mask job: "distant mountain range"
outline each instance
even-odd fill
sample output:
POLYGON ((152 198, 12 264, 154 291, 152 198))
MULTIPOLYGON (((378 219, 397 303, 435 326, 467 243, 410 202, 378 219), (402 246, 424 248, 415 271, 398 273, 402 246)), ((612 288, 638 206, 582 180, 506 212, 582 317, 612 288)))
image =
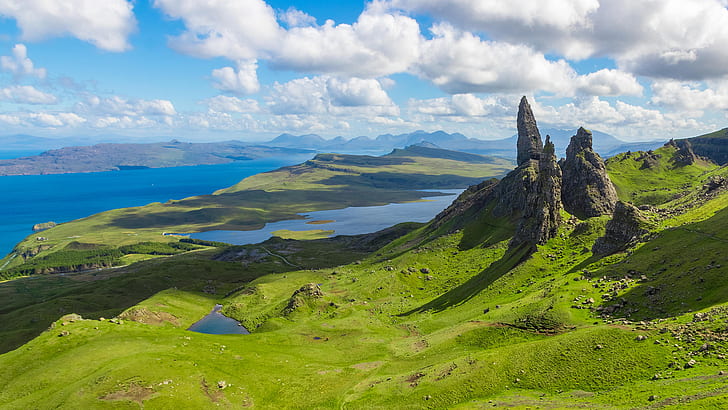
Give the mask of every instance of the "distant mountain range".
MULTIPOLYGON (((470 138, 458 133, 416 131, 404 134, 385 134, 372 138, 364 136, 348 139, 341 137, 327 139, 315 134, 300 135, 282 134, 270 141, 262 143, 231 141, 208 143, 184 143, 179 141, 148 143, 103 143, 91 145, 91 138, 46 138, 27 135, 13 135, 0 138, 0 151, 38 151, 49 150, 37 155, 20 158, 0 160, 0 175, 22 175, 109 171, 122 169, 170 167, 226 163, 232 161, 282 155, 322 152, 380 155, 409 146, 418 146, 514 159, 517 136, 496 140, 485 140, 470 138)), ((626 151, 648 150, 658 148, 664 141, 629 143, 602 132, 593 131, 594 149, 605 158, 626 151)), ((565 156, 565 150, 574 131, 561 129, 542 129, 542 136, 550 135, 559 156, 565 156)), ((114 137, 121 141, 135 140, 128 137, 114 137)))
MULTIPOLYGON (((515 158, 516 154, 515 148, 517 136, 496 140, 485 140, 469 138, 462 134, 456 133, 415 131, 411 133, 394 135, 390 134, 384 134, 373 138, 362 136, 347 140, 342 137, 327 140, 316 134, 298 135, 284 134, 262 144, 266 146, 310 149, 318 151, 324 151, 346 153, 384 153, 396 148, 419 144, 424 142, 443 149, 473 153, 483 155, 494 155, 509 158, 515 158)), ((593 131, 594 149, 604 157, 608 157, 624 151, 650 150, 661 146, 666 141, 656 141, 632 143, 623 141, 603 132, 593 131)), ((564 155, 570 139, 575 130, 553 129, 542 129, 542 136, 550 135, 557 149, 557 154, 564 155)))
POLYGON ((9 175, 28 175, 97 172, 134 169, 221 164, 241 160, 248 160, 274 156, 308 154, 314 152, 308 150, 278 147, 256 146, 234 141, 211 143, 185 143, 177 141, 160 143, 136 144, 105 143, 88 146, 79 146, 50 150, 37 155, 13 159, 0 160, 0 176, 9 175))

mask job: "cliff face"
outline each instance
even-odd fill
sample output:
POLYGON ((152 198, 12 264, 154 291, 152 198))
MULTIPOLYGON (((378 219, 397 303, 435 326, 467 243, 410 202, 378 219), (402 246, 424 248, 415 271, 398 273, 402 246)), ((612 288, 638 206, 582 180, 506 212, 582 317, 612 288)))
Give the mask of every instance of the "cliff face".
POLYGON ((545 144, 538 163, 538 171, 536 179, 528 191, 524 212, 511 244, 516 245, 523 243, 536 244, 543 244, 551 238, 555 237, 562 219, 560 213, 562 207, 561 195, 562 175, 556 159, 554 146, 547 135, 545 144))
POLYGON ((603 160, 592 148, 592 132, 580 127, 576 135, 572 137, 566 152, 566 158, 562 163, 563 180, 562 199, 565 210, 581 219, 598 216, 612 214, 614 210, 617 199, 616 191, 606 172, 606 168, 603 160))

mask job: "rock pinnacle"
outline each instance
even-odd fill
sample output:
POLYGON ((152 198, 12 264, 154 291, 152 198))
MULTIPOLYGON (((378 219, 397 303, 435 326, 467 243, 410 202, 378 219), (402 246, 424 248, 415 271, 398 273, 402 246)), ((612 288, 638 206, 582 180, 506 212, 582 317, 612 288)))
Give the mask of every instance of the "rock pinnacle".
POLYGON ((517 144, 517 162, 519 166, 532 159, 539 160, 543 145, 535 118, 525 95, 520 102, 517 120, 518 137, 517 144))

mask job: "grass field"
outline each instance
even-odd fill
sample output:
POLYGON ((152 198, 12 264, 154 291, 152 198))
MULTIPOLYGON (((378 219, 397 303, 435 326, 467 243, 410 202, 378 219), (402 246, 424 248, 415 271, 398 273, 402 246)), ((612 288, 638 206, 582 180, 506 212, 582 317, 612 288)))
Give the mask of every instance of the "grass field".
POLYGON ((653 231, 643 242, 624 252, 602 258, 591 255, 591 245, 603 234, 609 216, 563 223, 557 236, 533 252, 508 246, 512 223, 486 217, 490 210, 461 214, 443 226, 406 224, 376 235, 300 241, 275 238, 258 245, 201 250, 143 261, 124 268, 63 276, 39 276, 0 283, 0 321, 6 328, 0 335, 6 353, 0 356, 0 408, 171 408, 249 407, 264 408, 544 408, 725 408, 728 403, 728 293, 724 279, 728 268, 726 241, 728 191, 706 192, 702 185, 711 175, 725 175, 727 170, 709 166, 697 171, 663 167, 651 188, 665 189, 670 195, 652 196, 628 178, 632 165, 616 159, 621 177, 615 178, 620 194, 641 199, 653 206, 647 212, 653 231), (217 304, 253 332, 249 335, 203 335, 184 330, 217 304), (89 320, 62 315, 74 312, 89 320), (320 289, 321 294, 300 289, 320 289))

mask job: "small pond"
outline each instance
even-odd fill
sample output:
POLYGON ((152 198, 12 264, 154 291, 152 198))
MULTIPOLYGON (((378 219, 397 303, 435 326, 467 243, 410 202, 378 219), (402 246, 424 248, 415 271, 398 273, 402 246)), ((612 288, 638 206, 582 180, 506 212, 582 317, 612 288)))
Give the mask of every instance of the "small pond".
POLYGON ((463 190, 431 190, 449 194, 444 196, 425 197, 423 201, 404 203, 393 203, 381 206, 353 207, 342 209, 309 212, 303 215, 305 219, 288 220, 269 223, 262 229, 247 231, 229 231, 219 230, 190 234, 192 238, 204 240, 223 242, 236 245, 242 245, 258 243, 270 239, 272 232, 280 230, 303 231, 316 229, 327 230, 333 230, 335 235, 355 235, 375 232, 403 222, 428 222, 441 211, 447 207, 463 190))
POLYGON ((220 311, 223 305, 216 304, 211 313, 210 313, 192 325, 187 330, 200 333, 211 334, 249 334, 249 331, 234 319, 224 316, 220 311))

